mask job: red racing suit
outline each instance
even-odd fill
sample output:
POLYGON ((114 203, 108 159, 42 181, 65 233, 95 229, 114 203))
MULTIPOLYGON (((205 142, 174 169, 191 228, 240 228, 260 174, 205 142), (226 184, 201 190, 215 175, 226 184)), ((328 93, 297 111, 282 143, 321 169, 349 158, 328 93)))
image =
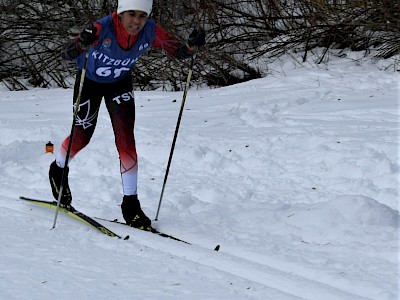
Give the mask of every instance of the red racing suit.
MULTIPOLYGON (((115 142, 119 154, 123 191, 124 195, 137 195, 138 159, 136 150, 134 133, 135 113, 135 105, 131 74, 130 69, 127 75, 110 82, 100 82, 95 76, 90 78, 86 77, 83 84, 79 108, 74 129, 74 136, 70 152, 71 159, 88 144, 94 132, 97 121, 100 105, 103 97, 109 114, 114 132, 115 142)), ((103 58, 99 53, 94 53, 93 48, 108 44, 113 40, 118 43, 118 47, 107 49, 110 53, 106 54, 108 58, 113 57, 114 52, 121 52, 132 51, 132 57, 138 53, 133 49, 138 46, 135 42, 144 40, 142 34, 154 34, 151 39, 152 43, 148 48, 154 47, 163 49, 170 55, 179 59, 190 57, 193 53, 185 44, 174 38, 156 23, 153 31, 141 32, 136 36, 129 35, 124 29, 116 12, 107 18, 109 22, 104 22, 102 18, 94 24, 97 29, 96 35, 100 38, 92 46, 88 61, 88 66, 93 65, 93 60, 103 58), (108 41, 103 34, 107 32, 108 41)), ((79 36, 66 44, 62 51, 62 57, 68 60, 79 59, 85 50, 79 47, 79 36)), ((70 137, 68 136, 63 142, 55 160, 59 166, 64 167, 70 137)), ((81 72, 79 71, 76 77, 74 89, 74 104, 77 99, 80 82, 81 72)), ((102 63, 107 62, 103 59, 102 63)))

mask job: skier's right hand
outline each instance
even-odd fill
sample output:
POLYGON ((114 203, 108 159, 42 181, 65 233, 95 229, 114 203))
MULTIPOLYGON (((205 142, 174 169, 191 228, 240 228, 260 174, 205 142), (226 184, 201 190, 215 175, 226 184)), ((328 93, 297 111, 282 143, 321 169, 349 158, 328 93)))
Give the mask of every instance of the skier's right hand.
POLYGON ((92 22, 89 26, 82 31, 79 37, 79 44, 83 49, 88 47, 94 43, 96 40, 97 42, 98 36, 95 34, 97 33, 97 29, 92 22))

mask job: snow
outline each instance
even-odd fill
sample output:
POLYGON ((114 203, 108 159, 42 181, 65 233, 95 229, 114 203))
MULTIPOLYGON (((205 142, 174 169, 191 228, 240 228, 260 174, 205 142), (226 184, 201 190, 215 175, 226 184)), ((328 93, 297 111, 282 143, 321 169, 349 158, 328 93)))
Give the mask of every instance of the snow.
MULTIPOLYGON (((158 229, 192 243, 188 245, 112 223, 103 223, 120 235, 131 235, 128 241, 108 237, 63 214, 59 215, 56 228, 52 230, 54 211, 19 200, 20 195, 46 199, 52 198, 47 176, 48 166, 55 159, 53 154, 45 154, 45 144, 51 140, 57 148, 70 130, 72 113, 72 89, 35 89, 17 92, 0 89, 0 228, 0 299, 283 299, 332 299, 343 300, 367 299, 386 300, 399 299, 399 116, 399 73, 384 67, 390 65, 391 61, 349 60, 331 57, 330 65, 297 67, 287 61, 269 66, 270 75, 261 79, 217 89, 190 89, 188 95, 170 172, 158 221, 153 223, 158 229), (222 245, 219 252, 212 251, 217 244, 222 245)), ((136 92, 136 135, 139 157, 139 195, 144 211, 154 220, 183 92, 136 92)), ((70 163, 70 183, 76 208, 91 216, 122 220, 119 204, 122 199, 118 157, 108 114, 103 104, 93 141, 70 163)))

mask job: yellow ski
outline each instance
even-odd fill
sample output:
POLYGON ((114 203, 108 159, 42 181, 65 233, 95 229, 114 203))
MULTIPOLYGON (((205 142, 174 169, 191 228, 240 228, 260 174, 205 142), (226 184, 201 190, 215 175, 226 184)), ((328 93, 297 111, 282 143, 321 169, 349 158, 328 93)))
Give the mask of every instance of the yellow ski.
MULTIPOLYGON (((122 239, 122 237, 112 231, 85 214, 77 210, 71 206, 67 208, 59 206, 59 212, 60 212, 82 222, 87 225, 92 227, 107 235, 112 237, 116 237, 122 239)), ((28 201, 37 205, 49 208, 55 210, 57 209, 57 201, 49 201, 36 199, 20 196, 19 199, 23 200, 28 201)), ((130 237, 126 235, 123 239, 126 240, 130 237)))

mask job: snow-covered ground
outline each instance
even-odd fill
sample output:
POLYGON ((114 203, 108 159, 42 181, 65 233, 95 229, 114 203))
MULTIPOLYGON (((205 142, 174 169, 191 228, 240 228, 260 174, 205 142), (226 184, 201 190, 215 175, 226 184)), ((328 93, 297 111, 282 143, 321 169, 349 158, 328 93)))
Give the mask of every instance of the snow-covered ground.
MULTIPOLYGON (((270 75, 265 78, 223 88, 197 90, 193 88, 189 92, 159 219, 154 225, 161 230, 191 242, 191 246, 116 224, 104 224, 121 235, 130 234, 128 242, 108 237, 64 215, 59 215, 56 230, 51 230, 55 212, 17 199, 19 195, 52 199, 46 172, 55 155, 45 153, 45 144, 51 140, 57 147, 70 131, 72 112, 72 89, 36 89, 18 92, 0 91, 0 299, 278 299, 352 300, 361 299, 387 300, 399 299, 399 105, 399 73, 381 68, 390 61, 374 63, 332 58, 329 66, 294 68, 291 63, 270 65, 270 75), (219 252, 212 251, 216 244, 222 245, 219 252)), ((154 220, 183 92, 136 92, 137 118, 135 130, 140 161, 139 195, 145 212, 154 220)), ((107 111, 103 105, 96 131, 91 143, 70 163, 70 181, 75 207, 91 216, 122 220, 119 204, 122 199, 118 156, 107 111)))

